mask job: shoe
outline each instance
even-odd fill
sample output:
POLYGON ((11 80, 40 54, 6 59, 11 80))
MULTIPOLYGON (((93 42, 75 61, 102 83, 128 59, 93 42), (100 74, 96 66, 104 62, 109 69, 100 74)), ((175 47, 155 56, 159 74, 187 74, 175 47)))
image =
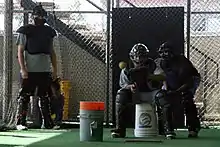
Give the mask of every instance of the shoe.
POLYGON ((61 128, 59 125, 56 125, 52 128, 55 130, 57 130, 61 128))
POLYGON ((125 138, 126 134, 125 136, 125 130, 117 129, 113 129, 115 130, 111 130, 111 134, 112 138, 125 138))
POLYGON ((197 138, 198 136, 198 132, 196 131, 189 131, 188 138, 197 138))
POLYGON ((29 129, 25 126, 21 125, 17 125, 16 128, 18 130, 27 130, 29 129))
POLYGON ((174 132, 169 132, 171 133, 167 133, 166 136, 167 139, 175 139, 176 137, 176 133, 174 132))

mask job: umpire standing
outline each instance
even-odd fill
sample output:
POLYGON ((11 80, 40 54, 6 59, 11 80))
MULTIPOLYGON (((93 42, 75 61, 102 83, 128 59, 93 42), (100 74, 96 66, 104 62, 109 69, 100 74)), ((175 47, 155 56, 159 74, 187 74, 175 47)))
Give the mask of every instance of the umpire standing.
POLYGON ((45 10, 43 9, 41 3, 33 9, 32 17, 34 21, 34 24, 29 24, 21 27, 17 30, 18 34, 17 42, 16 43, 18 47, 18 61, 20 66, 20 70, 22 78, 22 83, 18 98, 18 105, 16 118, 17 118, 16 126, 17 130, 27 130, 26 119, 28 107, 28 104, 30 100, 30 95, 33 95, 37 87, 37 95, 40 99, 40 108, 45 128, 53 128, 50 114, 49 103, 48 90, 51 84, 51 76, 56 79, 57 73, 57 69, 56 56, 55 52, 53 48, 53 39, 56 35, 56 31, 49 26, 45 25, 46 21, 47 14, 45 10), (50 68, 52 64, 52 69, 50 68))

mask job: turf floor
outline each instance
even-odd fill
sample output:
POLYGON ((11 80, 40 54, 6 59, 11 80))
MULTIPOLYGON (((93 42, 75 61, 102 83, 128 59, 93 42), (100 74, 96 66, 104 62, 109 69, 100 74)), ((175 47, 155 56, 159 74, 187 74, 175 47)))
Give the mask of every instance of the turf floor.
MULTIPOLYGON (((156 138, 162 140, 162 142, 139 142, 141 143, 133 142, 124 142, 125 139, 112 139, 110 136, 109 129, 104 130, 104 142, 79 142, 79 129, 72 129, 70 130, 32 130, 21 132, 16 131, 10 132, 0 132, 0 147, 14 147, 21 147, 26 146, 31 147, 35 147, 39 146, 44 147, 56 146, 65 147, 112 147, 147 147, 145 146, 152 147, 220 147, 220 130, 214 129, 205 129, 201 131, 199 138, 195 139, 187 139, 187 131, 177 131, 177 139, 173 140, 166 140, 163 138, 156 138)), ((127 134, 128 138, 133 138, 133 133, 132 129, 129 129, 127 134)))

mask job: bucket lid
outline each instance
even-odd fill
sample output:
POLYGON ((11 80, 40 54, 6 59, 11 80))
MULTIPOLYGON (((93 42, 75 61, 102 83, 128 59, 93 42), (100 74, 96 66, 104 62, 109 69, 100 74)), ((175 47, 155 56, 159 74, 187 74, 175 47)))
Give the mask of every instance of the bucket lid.
POLYGON ((87 101, 80 101, 80 109, 83 110, 104 110, 105 106, 105 103, 103 102, 87 101))

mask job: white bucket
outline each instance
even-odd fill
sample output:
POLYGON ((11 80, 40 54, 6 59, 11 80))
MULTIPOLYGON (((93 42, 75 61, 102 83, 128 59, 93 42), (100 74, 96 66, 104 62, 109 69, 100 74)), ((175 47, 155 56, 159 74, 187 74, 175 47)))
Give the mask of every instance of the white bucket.
POLYGON ((134 133, 135 137, 156 137, 158 135, 158 131, 157 118, 156 111, 154 106, 148 103, 144 103, 140 104, 136 104, 136 111, 135 124, 135 128, 134 133))

